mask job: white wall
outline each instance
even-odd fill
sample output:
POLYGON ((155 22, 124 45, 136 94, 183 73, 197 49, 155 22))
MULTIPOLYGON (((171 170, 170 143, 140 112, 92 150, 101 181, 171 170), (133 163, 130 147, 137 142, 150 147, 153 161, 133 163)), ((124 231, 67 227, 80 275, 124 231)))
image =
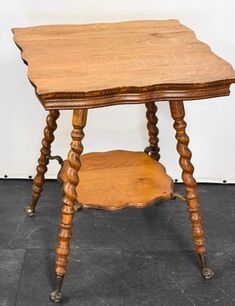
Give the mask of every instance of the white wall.
MULTIPOLYGON (((38 157, 46 113, 35 97, 33 89, 26 77, 26 67, 21 60, 19 51, 14 44, 10 28, 42 24, 65 23, 84 23, 142 19, 161 19, 176 18, 196 32, 199 39, 209 44, 216 53, 227 60, 235 67, 235 6, 234 1, 228 0, 221 1, 183 0, 144 0, 47 0, 9 0, 1 2, 0 13, 0 136, 1 141, 0 162, 0 178, 6 175, 11 178, 24 178, 35 173, 36 161, 38 157)), ((234 120, 235 110, 235 85, 231 87, 232 93, 230 97, 199 101, 186 103, 188 127, 188 133, 191 138, 191 148, 193 152, 193 162, 195 166, 195 176, 200 181, 222 182, 225 178, 228 182, 235 182, 235 124, 234 120)), ((90 111, 88 118, 88 124, 85 130, 86 136, 84 141, 85 151, 99 151, 116 148, 136 150, 142 150, 147 144, 147 137, 145 125, 145 108, 141 106, 129 106, 104 108, 90 111)), ((169 174, 174 178, 180 178, 180 174, 175 146, 174 132, 167 102, 159 103, 161 160, 166 166, 169 174)), ((58 121, 59 126, 53 146, 53 153, 65 156, 69 147, 69 133, 71 129, 71 112, 65 110, 58 121)), ((51 162, 47 177, 54 178, 58 170, 57 162, 51 162)))

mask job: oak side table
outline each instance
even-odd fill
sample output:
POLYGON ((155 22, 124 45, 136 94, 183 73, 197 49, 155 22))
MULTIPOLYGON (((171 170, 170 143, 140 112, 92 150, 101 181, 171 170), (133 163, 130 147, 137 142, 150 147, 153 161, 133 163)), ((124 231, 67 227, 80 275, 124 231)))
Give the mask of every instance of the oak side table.
POLYGON ((78 207, 83 207, 115 210, 130 206, 141 208, 152 204, 161 199, 171 199, 178 196, 187 202, 192 228, 192 233, 195 250, 199 257, 202 277, 209 279, 214 274, 207 266, 205 254, 205 244, 196 184, 193 174, 194 168, 190 161, 191 153, 188 147, 189 139, 186 133, 185 111, 183 101, 204 99, 229 95, 230 85, 235 82, 235 73, 232 66, 214 54, 207 45, 199 41, 191 30, 176 20, 136 21, 115 23, 80 25, 52 25, 13 29, 15 42, 22 52, 22 59, 28 66, 28 77, 35 89, 36 96, 48 112, 40 156, 32 189, 32 203, 25 209, 29 216, 34 215, 36 204, 40 196, 48 163, 51 158, 56 158, 63 165, 59 175, 63 182, 64 195, 55 269, 56 277, 56 289, 50 296, 53 302, 58 302, 62 299, 61 290, 62 282, 67 268, 73 216, 78 207), (106 152, 82 154, 83 150, 82 142, 88 109, 108 106, 145 103, 149 141, 149 145, 144 152, 134 152, 119 150, 106 152), (185 197, 174 193, 172 179, 166 174, 165 169, 159 162, 157 106, 154 102, 169 101, 171 115, 174 121, 180 165, 182 169, 182 176, 186 192, 185 197), (63 162, 61 158, 51 156, 51 144, 55 138, 53 134, 57 127, 56 122, 60 110, 73 110, 72 124, 71 145, 67 160, 63 162))

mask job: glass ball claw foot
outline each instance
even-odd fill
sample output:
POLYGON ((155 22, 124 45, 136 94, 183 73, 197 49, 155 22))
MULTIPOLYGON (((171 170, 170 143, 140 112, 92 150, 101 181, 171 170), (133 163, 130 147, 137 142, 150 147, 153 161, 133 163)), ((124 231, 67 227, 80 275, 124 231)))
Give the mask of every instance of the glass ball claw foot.
POLYGON ((62 299, 62 293, 57 290, 53 291, 50 295, 50 300, 54 303, 59 303, 62 299))
POLYGON ((203 278, 207 279, 211 279, 214 274, 212 270, 209 268, 203 268, 202 270, 202 274, 203 278))
POLYGON ((25 213, 30 217, 34 216, 35 214, 35 208, 31 205, 27 205, 29 206, 25 207, 25 213))
POLYGON ((61 289, 63 281, 63 276, 57 275, 56 276, 56 290, 51 293, 50 296, 50 300, 54 303, 58 303, 62 300, 62 296, 61 289))
POLYGON ((206 256, 205 254, 199 254, 198 253, 201 267, 201 273, 204 279, 211 279, 214 274, 212 270, 213 269, 211 269, 207 267, 206 256))

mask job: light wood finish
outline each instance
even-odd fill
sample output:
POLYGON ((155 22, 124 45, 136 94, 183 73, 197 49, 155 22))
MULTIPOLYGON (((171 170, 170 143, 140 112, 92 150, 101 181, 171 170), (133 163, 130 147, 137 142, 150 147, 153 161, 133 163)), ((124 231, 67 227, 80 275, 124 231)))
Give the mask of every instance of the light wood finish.
POLYGON ((80 160, 80 156, 83 150, 82 141, 84 135, 83 128, 86 126, 87 110, 75 110, 73 113, 73 129, 71 133, 72 140, 71 144, 71 148, 68 154, 68 161, 69 165, 66 170, 66 182, 63 189, 64 193, 63 201, 63 205, 61 213, 61 221, 60 226, 59 239, 58 244, 56 250, 56 263, 55 270, 57 276, 62 276, 65 274, 67 267, 68 257, 70 249, 70 241, 72 233, 72 222, 75 210, 74 209, 74 205, 77 199, 77 195, 76 188, 79 182, 78 172, 81 165, 80 160))
POLYGON ((153 159, 159 160, 160 158, 160 152, 159 154, 160 149, 158 145, 159 143, 159 137, 158 139, 159 130, 157 126, 158 120, 156 113, 157 113, 157 107, 155 103, 154 102, 150 102, 145 104, 147 109, 146 114, 147 122, 147 126, 149 138, 149 145, 150 145, 146 150, 153 159))
POLYGON ((40 151, 40 156, 38 160, 38 165, 36 169, 36 174, 33 180, 32 191, 32 200, 31 204, 27 207, 26 206, 26 210, 29 215, 33 215, 34 214, 36 205, 40 197, 45 179, 45 174, 47 170, 47 166, 49 162, 48 156, 50 156, 51 152, 51 145, 54 140, 54 133, 57 127, 56 121, 60 115, 58 110, 51 110, 48 115, 46 121, 46 126, 44 130, 44 137, 42 141, 42 147, 40 151))
POLYGON ((195 249, 199 256, 203 278, 210 279, 214 273, 206 265, 204 235, 197 192, 197 185, 193 175, 194 168, 191 163, 191 153, 188 147, 189 139, 186 133, 185 115, 183 101, 217 97, 228 95, 231 83, 235 83, 235 73, 231 65, 214 54, 208 46, 198 40, 193 32, 176 20, 136 21, 111 24, 69 25, 39 26, 27 28, 13 29, 15 42, 22 52, 22 58, 28 66, 28 77, 35 88, 36 94, 45 109, 52 110, 49 115, 33 189, 33 200, 37 201, 40 194, 48 161, 47 157, 50 153, 50 145, 54 138, 53 134, 59 114, 58 110, 73 109, 73 126, 71 148, 61 173, 64 184, 64 195, 55 270, 57 277, 56 290, 50 295, 53 302, 61 301, 61 289, 63 277, 66 272, 72 232, 72 223, 77 201, 86 207, 90 207, 114 210, 129 206, 142 207, 152 204, 158 199, 171 198, 173 181, 166 173, 164 167, 154 159, 159 159, 158 133, 155 101, 170 101, 170 107, 176 133, 177 149, 180 156, 179 162, 182 169, 182 177, 185 185, 186 195, 192 227, 192 232, 195 249), (81 155, 83 150, 82 141, 84 135, 83 130, 86 123, 87 109, 118 104, 131 104, 133 103, 145 103, 147 111, 149 142, 154 149, 151 153, 153 159, 143 152, 114 151, 103 153, 92 153, 81 155))
POLYGON ((199 41, 191 30, 176 20, 168 20, 154 21, 148 20, 116 23, 81 25, 52 25, 13 29, 15 42, 22 51, 22 58, 29 65, 28 76, 33 85, 40 100, 46 109, 68 109, 97 107, 125 103, 144 103, 148 101, 165 100, 184 100, 197 99, 228 95, 230 83, 235 82, 235 73, 232 66, 214 54, 207 45, 199 41))
MULTIPOLYGON (((172 197, 173 187, 173 183, 170 177, 166 175, 165 168, 159 163, 151 158, 146 154, 142 152, 134 152, 118 150, 107 152, 89 153, 81 156, 81 168, 79 172, 79 184, 77 187, 77 200, 82 206, 90 208, 97 208, 111 210, 115 210, 130 206, 139 208, 147 206, 155 202, 160 199, 168 199, 172 197)), ((65 161, 64 166, 61 172, 60 176, 63 181, 66 181, 66 174, 69 162, 65 161)))
POLYGON ((185 186, 186 192, 186 198, 189 208, 190 218, 192 225, 192 232, 195 249, 197 253, 201 254, 205 254, 205 247, 204 234, 201 217, 200 208, 197 191, 197 185, 196 181, 193 176, 194 168, 191 162, 191 158, 192 154, 188 147, 189 142, 189 138, 186 132, 186 123, 184 120, 185 113, 184 106, 183 102, 177 101, 170 101, 170 106, 172 118, 174 119, 174 127, 176 131, 177 146, 177 150, 180 156, 179 162, 182 169, 182 178, 185 186))

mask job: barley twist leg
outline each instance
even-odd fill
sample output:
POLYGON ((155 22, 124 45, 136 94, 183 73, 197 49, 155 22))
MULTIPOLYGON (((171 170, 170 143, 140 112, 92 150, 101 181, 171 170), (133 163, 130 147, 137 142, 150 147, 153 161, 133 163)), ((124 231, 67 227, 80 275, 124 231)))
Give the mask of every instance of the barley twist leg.
POLYGON ((159 150, 160 151, 158 144, 159 142, 158 133, 159 135, 159 131, 157 127, 158 119, 156 115, 157 109, 157 107, 155 103, 153 102, 148 102, 150 103, 145 103, 147 109, 146 113, 147 121, 147 126, 149 138, 149 144, 150 144, 145 150, 145 152, 149 154, 152 158, 157 160, 157 162, 160 158, 159 150))
POLYGON ((57 127, 56 121, 60 115, 58 110, 51 110, 48 115, 46 121, 46 126, 44 130, 44 137, 42 141, 42 147, 40 151, 40 156, 38 160, 38 165, 36 169, 36 174, 33 180, 32 191, 32 200, 30 205, 25 208, 26 213, 30 216, 34 216, 35 212, 36 205, 40 197, 43 187, 43 185, 45 181, 45 174, 47 170, 47 166, 49 162, 48 156, 50 156, 51 152, 51 145, 54 139, 54 133, 57 127))
POLYGON ((73 114, 73 130, 71 134, 72 140, 71 144, 71 148, 68 154, 68 159, 69 165, 66 176, 68 181, 64 183, 64 189, 63 205, 61 215, 61 220, 58 244, 56 250, 56 263, 55 268, 56 278, 57 282, 55 291, 51 293, 50 297, 53 302, 58 302, 62 299, 61 288, 64 276, 66 272, 67 268, 68 261, 68 257, 70 250, 70 241, 72 234, 72 222, 75 211, 75 207, 74 206, 77 200, 77 195, 76 188, 79 182, 78 172, 81 165, 80 160, 80 156, 83 150, 82 141, 84 136, 83 129, 85 127, 87 114, 87 110, 75 110, 73 114))
POLYGON ((198 254, 201 266, 201 272, 203 277, 207 279, 211 278, 213 274, 212 270, 207 267, 205 253, 206 253, 204 235, 200 210, 200 208, 197 191, 197 185, 196 181, 193 176, 194 168, 191 162, 191 158, 192 154, 188 147, 189 142, 189 138, 186 133, 186 123, 184 120, 185 113, 183 101, 170 101, 170 106, 172 118, 174 119, 174 127, 176 131, 177 146, 177 150, 180 156, 179 163, 182 169, 182 178, 185 185, 186 193, 186 198, 188 205, 191 223, 192 225, 192 234, 196 253, 198 254))

